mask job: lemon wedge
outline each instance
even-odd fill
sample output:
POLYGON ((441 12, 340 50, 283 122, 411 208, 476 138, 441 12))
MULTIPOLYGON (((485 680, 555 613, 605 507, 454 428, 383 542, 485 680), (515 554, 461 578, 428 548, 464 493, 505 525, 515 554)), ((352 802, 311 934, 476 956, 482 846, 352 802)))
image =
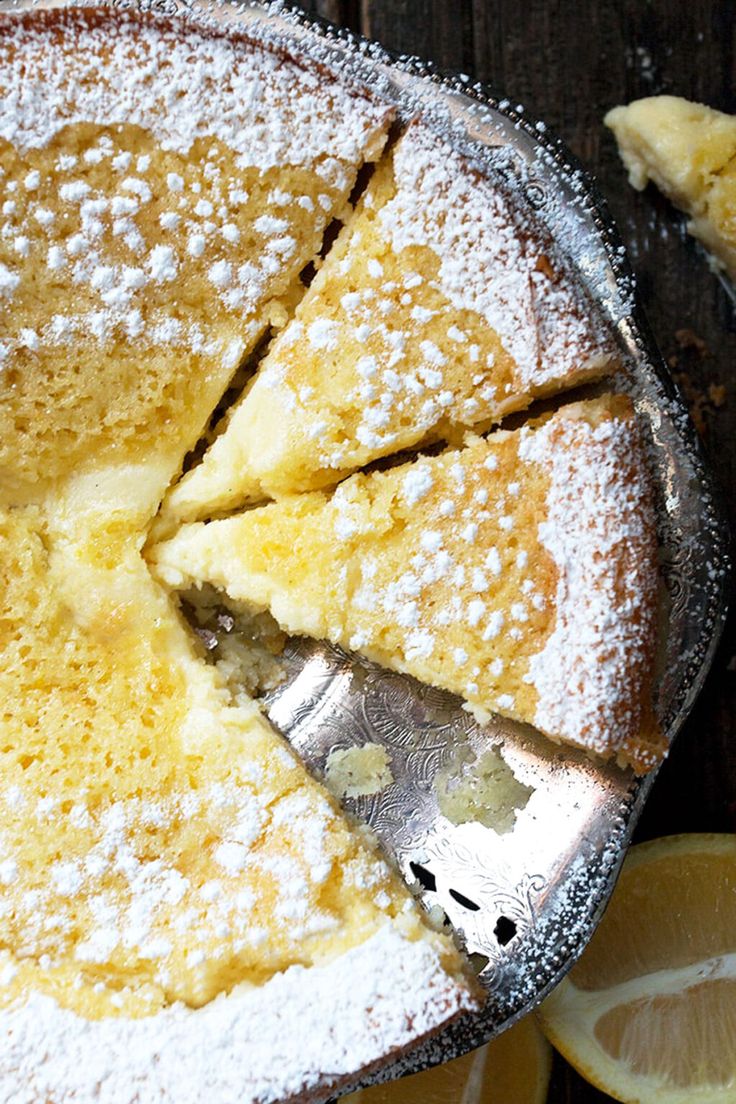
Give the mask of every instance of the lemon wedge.
POLYGON ((732 1104, 736 1101, 736 835, 685 835, 664 838, 637 846, 629 853, 609 908, 581 960, 539 1009, 539 1020, 549 1040, 587 1080, 623 1104, 732 1104))

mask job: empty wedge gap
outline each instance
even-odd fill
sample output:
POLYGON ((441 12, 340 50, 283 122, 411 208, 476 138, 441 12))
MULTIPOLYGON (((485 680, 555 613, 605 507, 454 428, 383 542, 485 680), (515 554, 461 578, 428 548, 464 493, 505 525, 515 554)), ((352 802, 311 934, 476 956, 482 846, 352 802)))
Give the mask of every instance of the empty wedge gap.
POLYGON ((299 280, 304 292, 308 289, 312 283, 322 262, 328 255, 345 224, 345 218, 333 218, 325 229, 321 246, 316 257, 309 260, 299 274, 299 280))
POLYGON ((209 418, 208 424, 195 446, 186 454, 179 478, 198 466, 213 441, 225 431, 228 423, 227 414, 239 400, 257 373, 276 335, 293 320, 298 306, 314 278, 322 260, 327 257, 345 224, 351 216, 355 205, 365 189, 375 169, 375 163, 366 163, 358 171, 355 183, 340 217, 333 217, 325 227, 318 250, 293 279, 288 290, 270 305, 271 318, 254 348, 245 357, 238 367, 209 418))
POLYGON ((511 412, 480 435, 489 436, 496 432, 517 430, 537 419, 556 412, 562 407, 598 397, 619 389, 621 385, 617 383, 617 377, 621 374, 613 371, 609 375, 597 380, 535 399, 529 406, 522 410, 511 412))
POLYGON ((349 198, 349 204, 352 209, 356 206, 366 189, 375 171, 375 163, 367 163, 362 166, 358 172, 354 186, 349 198))
POLYGON ((186 454, 182 467, 182 475, 196 467, 211 444, 225 429, 227 422, 226 414, 238 399, 255 373, 258 365, 266 353, 275 333, 274 326, 267 327, 251 353, 243 360, 236 370, 230 382, 210 416, 207 426, 193 449, 186 454))

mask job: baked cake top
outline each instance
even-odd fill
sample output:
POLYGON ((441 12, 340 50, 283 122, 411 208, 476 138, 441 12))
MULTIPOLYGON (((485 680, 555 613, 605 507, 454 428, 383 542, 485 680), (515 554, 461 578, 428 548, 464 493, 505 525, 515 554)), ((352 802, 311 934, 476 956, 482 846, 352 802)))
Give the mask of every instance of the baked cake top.
POLYGON ((194 518, 268 496, 327 485, 379 457, 437 439, 458 440, 468 426, 482 430, 547 393, 574 386, 610 371, 614 353, 589 303, 543 232, 518 209, 518 198, 481 175, 442 138, 420 123, 413 123, 375 173, 359 205, 296 310, 294 319, 279 335, 242 402, 235 407, 205 459, 174 488, 164 508, 164 520, 194 518))
POLYGON ((80 123, 110 127, 135 125, 149 131, 160 148, 188 155, 197 140, 220 141, 237 157, 237 168, 319 167, 322 178, 333 184, 345 166, 362 160, 373 142, 382 147, 381 133, 390 108, 361 89, 332 78, 323 67, 252 40, 237 31, 199 27, 194 20, 170 22, 132 9, 116 8, 114 15, 92 4, 4 17, 0 59, 3 75, 3 99, 0 134, 20 152, 48 146, 65 125, 80 123))
MULTIPOLYGON (((360 165, 381 153, 392 111, 315 68, 274 53, 245 38, 205 32, 139 15, 86 8, 3 17, 0 23, 0 169, 3 197, 0 213, 0 360, 7 392, 0 413, 0 466, 4 494, 25 502, 49 482, 81 467, 160 456, 164 487, 193 446, 236 368, 293 294, 299 272, 317 252, 326 226, 347 200, 360 165)), ((151 497, 154 512, 161 495, 160 486, 151 497)))
POLYGON ((721 265, 736 280, 736 222, 734 216, 734 198, 736 194, 736 117, 675 96, 653 96, 613 109, 606 114, 605 123, 613 130, 632 185, 641 190, 651 180, 680 208, 689 215, 688 230, 710 250, 717 264, 721 265))

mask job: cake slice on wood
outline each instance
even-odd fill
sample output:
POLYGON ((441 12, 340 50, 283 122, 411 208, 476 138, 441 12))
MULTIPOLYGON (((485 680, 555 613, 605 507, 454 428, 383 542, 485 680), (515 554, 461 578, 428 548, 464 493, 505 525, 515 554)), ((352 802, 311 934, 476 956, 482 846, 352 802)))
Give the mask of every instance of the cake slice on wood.
POLYGON ((655 96, 611 109, 604 121, 613 130, 632 185, 641 191, 650 180, 679 208, 689 215, 688 231, 705 245, 718 265, 726 269, 732 279, 736 278, 736 117, 675 96, 655 96))
POLYGON ((184 525, 174 538, 151 549, 151 559, 159 576, 176 588, 209 582, 251 609, 268 609, 287 632, 328 639, 425 682, 460 694, 479 713, 494 711, 537 726, 550 737, 648 769, 661 750, 651 713, 656 591, 656 544, 645 460, 631 404, 626 397, 612 396, 567 406, 532 427, 473 439, 465 446, 379 472, 352 475, 334 491, 293 495, 224 520, 184 525))
POLYGON ((491 182, 423 124, 413 124, 376 171, 354 216, 350 218, 308 291, 204 459, 173 488, 163 509, 166 522, 205 517, 251 500, 333 484, 346 474, 380 457, 432 440, 458 440, 469 426, 484 430, 509 412, 525 408, 535 398, 570 387, 610 369, 611 347, 598 330, 591 305, 542 233, 517 211, 512 194, 491 182))

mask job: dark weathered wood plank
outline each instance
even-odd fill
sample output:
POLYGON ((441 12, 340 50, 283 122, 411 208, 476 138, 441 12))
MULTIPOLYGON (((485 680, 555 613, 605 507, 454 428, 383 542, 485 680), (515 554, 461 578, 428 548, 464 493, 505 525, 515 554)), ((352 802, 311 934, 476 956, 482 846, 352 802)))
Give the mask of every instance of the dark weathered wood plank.
MULTIPOLYGON (((373 0, 343 0, 335 5, 340 19, 395 50, 431 59, 444 68, 461 69, 489 82, 545 119, 594 173, 614 215, 637 272, 642 300, 663 353, 688 375, 691 389, 707 400, 702 405, 705 449, 725 493, 733 532, 736 521, 736 309, 684 230, 684 221, 652 190, 637 195, 628 184, 611 136, 601 124, 605 110, 617 103, 662 92, 679 94, 736 113, 736 18, 731 0, 602 0, 592 5, 573 0, 373 0), (705 353, 681 348, 683 328, 691 330, 705 342, 705 353), (717 407, 706 399, 710 384, 725 388, 725 401, 717 407)), ((660 774, 636 836, 641 839, 678 832, 736 830, 736 661, 736 617, 732 617, 704 691, 660 774)), ((606 1100, 557 1059, 548 1104, 602 1104, 606 1100)), ((312 6, 329 4, 331 0, 313 0, 312 6)))
POLYGON ((424 59, 433 61, 442 68, 452 68, 464 71, 473 65, 472 9, 469 0, 393 0, 389 3, 361 0, 361 32, 367 36, 379 40, 384 46, 401 54, 416 55, 424 59))
POLYGON ((343 25, 347 23, 347 5, 344 0, 303 0, 300 6, 309 12, 327 20, 343 25))

